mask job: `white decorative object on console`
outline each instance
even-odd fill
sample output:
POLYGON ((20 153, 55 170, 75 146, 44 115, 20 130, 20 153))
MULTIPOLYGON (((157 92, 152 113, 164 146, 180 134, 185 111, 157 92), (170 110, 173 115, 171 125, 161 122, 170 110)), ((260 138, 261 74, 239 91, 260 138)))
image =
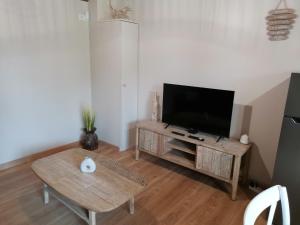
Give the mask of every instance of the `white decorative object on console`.
POLYGON ((152 121, 158 121, 159 119, 159 100, 158 93, 156 92, 154 92, 152 96, 152 115, 151 117, 152 121))
POLYGON ((242 144, 248 145, 249 143, 249 139, 248 135, 245 134, 241 136, 240 141, 242 144))

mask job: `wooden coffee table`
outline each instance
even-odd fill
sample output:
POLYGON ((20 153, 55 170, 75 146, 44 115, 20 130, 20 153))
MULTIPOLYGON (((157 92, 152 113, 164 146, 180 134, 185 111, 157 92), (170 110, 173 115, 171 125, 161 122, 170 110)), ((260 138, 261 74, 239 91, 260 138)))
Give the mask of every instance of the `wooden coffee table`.
POLYGON ((95 153, 81 149, 71 149, 36 161, 32 164, 32 168, 38 177, 43 181, 44 185, 43 195, 45 204, 49 203, 49 193, 56 198, 90 225, 96 225, 96 213, 107 212, 115 209, 129 201, 130 214, 134 214, 134 196, 141 192, 145 186, 144 178, 139 175, 134 173, 123 167, 114 160, 103 156, 101 154, 95 153), (96 172, 92 174, 85 174, 80 172, 80 162, 87 156, 93 158, 97 166, 96 172))

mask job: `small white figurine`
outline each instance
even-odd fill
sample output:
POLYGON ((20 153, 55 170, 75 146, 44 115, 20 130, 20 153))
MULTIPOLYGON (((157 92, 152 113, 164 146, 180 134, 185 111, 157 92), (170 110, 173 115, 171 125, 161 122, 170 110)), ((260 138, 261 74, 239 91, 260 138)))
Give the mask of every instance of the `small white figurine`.
POLYGON ((92 173, 96 171, 96 164, 93 159, 89 157, 85 157, 85 159, 81 162, 80 169, 82 173, 92 173))
POLYGON ((246 145, 249 144, 249 139, 248 135, 245 134, 241 136, 240 141, 241 143, 246 145))

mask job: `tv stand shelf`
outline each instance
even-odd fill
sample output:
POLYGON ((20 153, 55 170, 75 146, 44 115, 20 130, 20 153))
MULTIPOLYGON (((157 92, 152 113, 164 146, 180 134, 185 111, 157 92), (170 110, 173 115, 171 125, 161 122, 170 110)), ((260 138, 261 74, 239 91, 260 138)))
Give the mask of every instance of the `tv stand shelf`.
MULTIPOLYGON (((136 151, 136 159, 138 160, 141 151, 196 171, 207 175, 231 184, 232 188, 232 199, 235 200, 237 191, 242 157, 246 154, 251 147, 251 145, 244 145, 236 140, 224 138, 218 142, 215 136, 203 133, 193 134, 199 139, 189 138, 190 134, 185 130, 175 127, 171 127, 165 128, 165 124, 159 122, 147 121, 137 122, 136 151)), ((247 178, 248 166, 244 166, 243 176, 247 178)))
POLYGON ((197 146, 188 142, 176 139, 172 139, 166 143, 166 147, 167 147, 179 150, 180 151, 191 154, 192 155, 196 155, 196 148, 197 146))
POLYGON ((188 157, 189 155, 179 151, 175 150, 172 150, 162 156, 162 158, 175 163, 189 168, 193 168, 194 167, 194 163, 195 159, 191 157, 188 157))

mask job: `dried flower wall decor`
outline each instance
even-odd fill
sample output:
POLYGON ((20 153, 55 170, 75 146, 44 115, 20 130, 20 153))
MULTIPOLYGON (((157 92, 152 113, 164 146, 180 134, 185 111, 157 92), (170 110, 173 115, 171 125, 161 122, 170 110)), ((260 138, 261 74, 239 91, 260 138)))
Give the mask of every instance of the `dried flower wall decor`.
POLYGON ((109 4, 111 15, 112 18, 115 19, 129 19, 129 17, 128 13, 132 11, 132 10, 129 6, 125 6, 121 8, 117 9, 113 7, 112 0, 109 0, 109 4))

